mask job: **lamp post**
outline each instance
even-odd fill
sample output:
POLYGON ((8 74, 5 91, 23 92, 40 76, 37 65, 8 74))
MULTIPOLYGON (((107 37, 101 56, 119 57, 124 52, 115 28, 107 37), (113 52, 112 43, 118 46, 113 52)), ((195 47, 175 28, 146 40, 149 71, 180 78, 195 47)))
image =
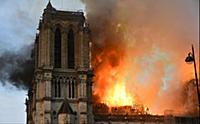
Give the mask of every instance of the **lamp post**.
POLYGON ((194 64, 195 76, 196 82, 196 86, 198 99, 199 113, 199 119, 200 117, 200 96, 199 87, 197 73, 196 66, 195 57, 194 48, 192 44, 192 53, 190 52, 187 57, 186 56, 185 62, 193 62, 194 64))

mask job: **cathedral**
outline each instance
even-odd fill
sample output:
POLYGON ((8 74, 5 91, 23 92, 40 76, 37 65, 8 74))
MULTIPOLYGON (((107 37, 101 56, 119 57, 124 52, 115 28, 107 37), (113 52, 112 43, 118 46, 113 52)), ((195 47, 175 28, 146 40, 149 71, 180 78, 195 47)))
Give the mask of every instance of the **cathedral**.
POLYGON ((36 35, 33 52, 34 64, 34 73, 31 85, 28 91, 28 97, 26 100, 27 124, 198 124, 198 118, 176 117, 169 113, 164 115, 151 115, 141 110, 128 106, 110 108, 106 105, 102 103, 96 104, 92 103, 92 97, 93 71, 91 67, 91 41, 90 30, 85 18, 83 12, 60 11, 55 9, 49 2, 44 10, 42 18, 39 22, 38 31, 39 31, 36 35))
POLYGON ((32 86, 29 90, 28 95, 28 99, 26 100, 27 108, 27 124, 75 124, 73 123, 81 124, 85 124, 92 123, 93 119, 91 102, 92 88, 92 81, 93 73, 90 67, 90 31, 86 22, 83 12, 59 11, 52 7, 50 1, 44 10, 43 16, 39 23, 39 27, 38 28, 39 32, 36 36, 34 47, 34 76, 32 82, 32 86))

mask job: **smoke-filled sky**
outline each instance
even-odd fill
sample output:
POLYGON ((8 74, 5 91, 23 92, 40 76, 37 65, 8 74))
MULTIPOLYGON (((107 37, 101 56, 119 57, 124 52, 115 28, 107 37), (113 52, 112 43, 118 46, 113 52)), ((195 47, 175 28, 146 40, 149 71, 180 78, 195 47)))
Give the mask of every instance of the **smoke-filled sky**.
MULTIPOLYGON (((106 94, 110 93, 110 86, 113 85, 113 81, 119 80, 125 82, 125 86, 130 88, 125 88, 134 97, 135 101, 148 105, 152 111, 157 111, 158 106, 165 108, 166 107, 173 108, 178 106, 174 104, 177 97, 171 97, 175 94, 180 94, 180 84, 190 79, 194 76, 192 66, 184 63, 185 57, 190 50, 192 42, 195 46, 195 50, 199 50, 198 41, 198 33, 199 5, 198 0, 85 0, 81 1, 77 0, 52 0, 52 4, 56 9, 69 10, 85 10, 88 21, 92 30, 93 41, 93 45, 96 52, 93 53, 93 60, 96 76, 95 80, 96 82, 95 87, 96 93, 103 91, 102 93, 106 94), (108 67, 111 71, 107 71, 108 67), (165 99, 171 99, 168 101, 165 99)), ((29 62, 30 56, 26 54, 30 53, 31 45, 34 40, 36 31, 40 16, 48 1, 46 0, 20 0, 16 1, 12 0, 0 0, 0 46, 0 79, 1 83, 0 88, 0 111, 0 120, 1 123, 12 123, 16 122, 25 123, 25 107, 23 103, 26 93, 24 90, 18 90, 10 85, 16 86, 20 89, 25 89, 24 85, 17 84, 23 84, 23 80, 27 80, 22 76, 15 76, 15 74, 23 75, 23 71, 20 67, 29 62), (14 75, 9 75, 14 69, 14 75)), ((107 99, 104 96, 103 100, 107 99)), ((200 55, 197 54, 196 58, 200 55)))

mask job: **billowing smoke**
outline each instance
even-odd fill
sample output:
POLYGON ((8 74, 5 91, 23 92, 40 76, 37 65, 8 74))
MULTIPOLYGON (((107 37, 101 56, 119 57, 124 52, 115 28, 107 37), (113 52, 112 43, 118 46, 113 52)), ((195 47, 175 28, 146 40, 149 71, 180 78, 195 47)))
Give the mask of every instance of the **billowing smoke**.
MULTIPOLYGON (((49 0, 36 0, 32 1, 22 0, 17 1, 9 0, 0 1, 0 30, 1 28, 0 35, 0 83, 4 83, 2 85, 11 84, 15 86, 20 89, 27 89, 31 84, 33 73, 33 60, 31 57, 31 51, 33 48, 33 44, 39 20, 41 17, 43 10, 46 6, 49 0)), ((71 10, 75 10, 82 9, 83 5, 80 4, 79 0, 66 0, 61 3, 61 1, 51 1, 54 7, 58 9, 71 10)))
POLYGON ((1 17, 0 26, 0 30, 1 28, 0 35, 0 83, 4 85, 5 86, 10 86, 10 84, 16 87, 19 89, 27 90, 31 84, 32 80, 33 72, 33 58, 31 58, 31 52, 33 48, 33 44, 39 19, 41 14, 40 14, 42 9, 42 3, 37 5, 38 1, 35 1, 31 3, 28 1, 23 0, 17 1, 7 0, 5 1, 1 1, 0 4, 0 19, 1 17), (32 5, 34 6, 29 6, 32 5))
POLYGON ((27 46, 22 49, 23 50, 18 51, 15 53, 10 51, 6 51, 2 54, 0 56, 0 82, 4 83, 2 84, 10 83, 20 89, 26 89, 30 87, 31 86, 32 78, 34 70, 33 68, 34 66, 34 60, 31 56, 31 49, 33 49, 32 44, 31 46, 27 46))
POLYGON ((194 77, 193 69, 193 65, 187 65, 184 60, 191 48, 191 44, 194 44, 196 52, 196 58, 199 58, 198 33, 198 0, 139 0, 83 0, 86 6, 86 15, 92 31, 93 49, 93 55, 92 62, 95 73, 94 84, 94 91, 95 95, 100 95, 101 102, 107 103, 111 105, 116 105, 118 101, 110 101, 113 97, 119 100, 124 100, 120 96, 126 91, 125 97, 130 98, 130 94, 135 104, 142 104, 149 107, 151 112, 155 114, 163 114, 164 110, 168 109, 172 109, 176 111, 176 113, 186 113, 190 107, 185 107, 188 105, 184 88, 186 82, 194 77), (120 97, 115 97, 116 93, 120 97))

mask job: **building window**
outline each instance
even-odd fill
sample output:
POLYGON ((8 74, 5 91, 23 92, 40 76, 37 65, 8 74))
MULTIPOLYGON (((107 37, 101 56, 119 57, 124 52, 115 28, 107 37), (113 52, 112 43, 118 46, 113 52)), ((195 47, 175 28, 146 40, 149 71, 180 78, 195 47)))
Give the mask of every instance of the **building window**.
POLYGON ((72 79, 72 98, 75 98, 75 83, 72 79))
POLYGON ((76 80, 72 79, 68 81, 68 98, 71 98, 69 99, 73 98, 77 97, 76 96, 75 92, 76 94, 76 86, 75 81, 76 80))
POLYGON ((61 97, 61 81, 59 80, 57 84, 58 86, 58 97, 61 97))
POLYGON ((61 33, 59 28, 57 28, 55 32, 54 47, 54 67, 57 68, 61 68, 61 33))
POLYGON ((69 98, 71 98, 71 81, 69 79, 69 83, 68 81, 69 85, 68 89, 69 93, 69 98))
POLYGON ((57 81, 55 81, 54 84, 54 94, 55 92, 54 96, 57 97, 57 81))
POLYGON ((70 29, 68 33, 68 68, 70 69, 74 69, 75 64, 74 57, 75 59, 74 54, 74 40, 75 36, 74 38, 74 33, 72 29, 70 29))
POLYGON ((54 94, 55 92, 54 96, 57 97, 61 97, 61 79, 58 79, 54 81, 54 94))

